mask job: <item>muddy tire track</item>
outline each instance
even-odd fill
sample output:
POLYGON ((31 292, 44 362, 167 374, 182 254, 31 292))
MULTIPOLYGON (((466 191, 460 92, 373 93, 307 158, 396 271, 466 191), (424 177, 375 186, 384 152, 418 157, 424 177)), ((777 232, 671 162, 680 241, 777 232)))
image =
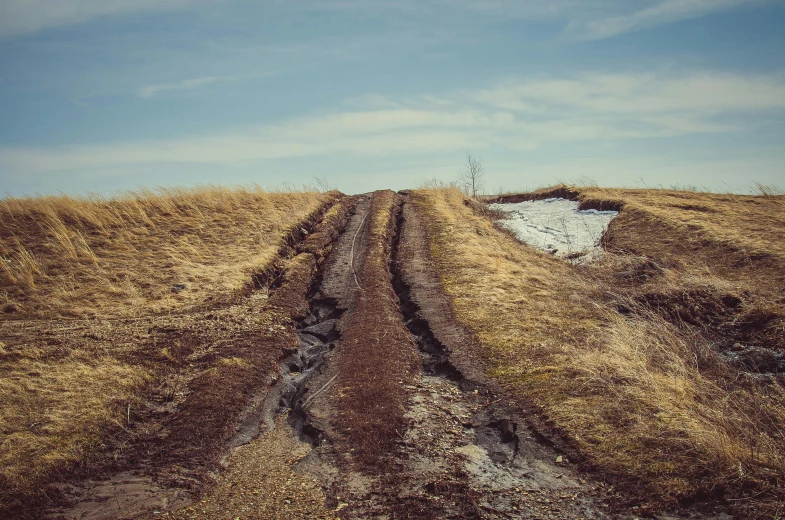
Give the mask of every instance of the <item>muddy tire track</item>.
POLYGON ((343 518, 608 518, 597 502, 603 489, 580 478, 565 456, 540 443, 524 421, 501 407, 491 384, 484 380, 483 368, 466 343, 471 339, 451 318, 449 305, 427 260, 427 242, 413 209, 406 202, 406 195, 378 192, 358 204, 358 211, 333 252, 315 301, 330 298, 346 309, 335 327, 341 334, 318 373, 310 381, 294 412, 307 428, 300 428, 302 439, 312 442, 314 450, 298 464, 298 471, 317 478, 328 491, 328 506, 343 518))

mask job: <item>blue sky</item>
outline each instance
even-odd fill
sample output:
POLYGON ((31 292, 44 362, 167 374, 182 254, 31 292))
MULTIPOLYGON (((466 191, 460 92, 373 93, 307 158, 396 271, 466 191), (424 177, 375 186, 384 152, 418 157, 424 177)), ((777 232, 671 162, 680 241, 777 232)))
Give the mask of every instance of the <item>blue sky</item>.
POLYGON ((692 185, 744 192, 755 182, 785 186, 785 0, 482 0, 0 0, 0 194, 112 192, 141 186, 258 183, 264 186, 301 185, 321 176, 346 193, 415 187, 430 179, 453 180, 467 150, 482 160, 489 191, 522 189, 587 178, 606 186, 692 185))

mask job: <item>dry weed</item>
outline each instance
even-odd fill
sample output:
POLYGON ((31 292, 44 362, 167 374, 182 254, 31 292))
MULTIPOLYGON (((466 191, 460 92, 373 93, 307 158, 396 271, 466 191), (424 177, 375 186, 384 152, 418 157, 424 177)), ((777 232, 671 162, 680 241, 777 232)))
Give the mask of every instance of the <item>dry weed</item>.
POLYGON ((103 429, 112 424, 123 427, 126 420, 127 408, 135 399, 135 393, 147 379, 148 373, 140 367, 125 365, 107 356, 97 357, 93 354, 73 352, 69 358, 53 362, 37 358, 35 351, 22 356, 0 355, 0 375, 0 474, 0 508, 7 498, 6 494, 35 488, 54 471, 62 471, 85 460, 91 451, 100 443, 103 429))

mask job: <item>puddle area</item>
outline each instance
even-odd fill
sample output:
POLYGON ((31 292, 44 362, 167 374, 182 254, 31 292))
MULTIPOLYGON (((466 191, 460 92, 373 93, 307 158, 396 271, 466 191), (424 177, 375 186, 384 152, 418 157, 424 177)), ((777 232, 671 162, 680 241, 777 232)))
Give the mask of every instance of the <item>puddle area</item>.
POLYGON ((128 472, 119 474, 108 480, 100 481, 86 481, 75 484, 63 484, 59 487, 64 496, 73 498, 76 503, 72 506, 50 510, 43 518, 54 520, 67 519, 92 520, 104 520, 108 518, 137 518, 147 516, 151 512, 155 515, 170 508, 182 506, 188 503, 188 498, 185 493, 177 489, 167 489, 158 485, 150 476, 128 472))
POLYGON ((509 218, 499 221, 501 225, 510 230, 523 242, 560 257, 574 261, 594 260, 601 255, 600 241, 611 220, 619 213, 615 211, 579 210, 579 202, 560 198, 550 198, 543 200, 517 203, 489 204, 490 209, 507 213, 509 218))

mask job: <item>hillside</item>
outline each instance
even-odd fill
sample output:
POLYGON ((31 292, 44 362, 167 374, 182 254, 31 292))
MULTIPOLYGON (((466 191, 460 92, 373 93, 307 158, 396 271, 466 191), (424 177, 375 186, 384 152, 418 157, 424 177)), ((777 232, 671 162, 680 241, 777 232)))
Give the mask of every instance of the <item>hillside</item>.
MULTIPOLYGON (((221 428, 233 418, 237 404, 214 402, 224 393, 248 391, 254 380, 266 378, 281 353, 278 345, 244 352, 261 341, 248 335, 272 335, 274 325, 287 318, 259 307, 265 300, 249 300, 250 292, 266 291, 293 241, 312 228, 322 213, 339 198, 335 193, 269 193, 259 189, 206 188, 133 193, 112 199, 58 197, 8 198, 0 202, 0 293, 3 297, 0 336, 0 511, 27 508, 60 493, 48 485, 77 476, 96 476, 110 467, 126 467, 140 456, 140 445, 150 450, 165 423, 181 421, 184 434, 198 438, 201 429, 221 428), (188 419, 178 409, 199 409, 201 417, 188 419), (222 381, 210 382, 210 372, 222 375, 222 381), (263 372, 249 379, 253 368, 263 372)), ((179 448, 193 456, 193 445, 179 448)))
POLYGON ((360 195, 211 188, 132 193, 115 199, 48 197, 0 200, 0 295, 0 516, 24 518, 227 518, 510 518, 685 519, 770 518, 782 511, 785 452, 785 197, 558 186, 479 202, 454 189, 386 190, 360 195), (578 206, 609 227, 585 229, 599 240, 587 255, 546 247, 544 251, 520 241, 503 223, 505 203, 515 203, 519 228, 537 228, 540 237, 569 230, 564 219, 578 206), (528 201, 544 201, 536 219, 526 215, 528 201), (548 221, 548 206, 560 209, 561 227, 548 221))

